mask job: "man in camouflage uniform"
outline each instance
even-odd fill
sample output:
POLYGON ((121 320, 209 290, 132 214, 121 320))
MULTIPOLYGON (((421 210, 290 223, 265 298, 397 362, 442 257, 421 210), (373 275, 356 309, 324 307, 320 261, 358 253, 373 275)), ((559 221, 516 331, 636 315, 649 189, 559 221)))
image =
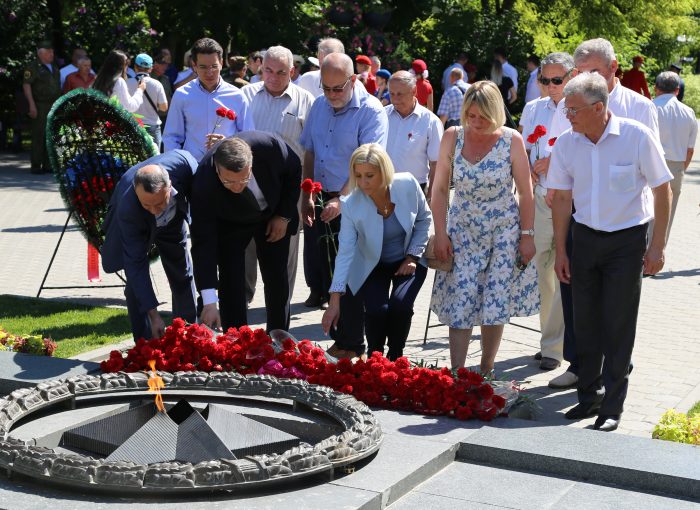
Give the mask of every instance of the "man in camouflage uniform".
POLYGON ((29 115, 32 120, 31 126, 32 134, 31 157, 31 173, 37 174, 51 172, 46 148, 45 135, 47 116, 55 100, 61 95, 60 74, 58 66, 54 64, 54 51, 50 41, 42 41, 37 48, 37 59, 28 65, 25 69, 23 77, 23 91, 29 105, 29 115))

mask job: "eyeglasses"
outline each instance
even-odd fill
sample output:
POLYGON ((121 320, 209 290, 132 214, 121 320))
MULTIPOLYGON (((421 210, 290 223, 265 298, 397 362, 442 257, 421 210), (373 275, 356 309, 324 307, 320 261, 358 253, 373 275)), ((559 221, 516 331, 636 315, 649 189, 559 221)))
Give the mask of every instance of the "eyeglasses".
POLYGON ((566 116, 575 117, 579 111, 583 110, 590 107, 595 106, 597 103, 590 104, 582 107, 576 108, 563 107, 562 111, 565 115, 566 116))
POLYGON ((209 70, 213 71, 219 69, 219 64, 208 65, 197 65, 196 68, 201 71, 205 72, 209 70))
POLYGON ((220 181, 223 186, 227 187, 239 185, 244 185, 248 184, 251 179, 252 169, 248 171, 248 175, 246 178, 239 180, 224 180, 221 176, 220 171, 218 165, 215 165, 215 168, 220 181))
POLYGON ((568 71, 564 76, 548 78, 542 77, 539 78, 539 81, 541 84, 546 86, 550 84, 550 82, 555 85, 561 85, 570 73, 572 71, 568 71))
POLYGON ((320 87, 324 93, 339 93, 343 92, 352 78, 352 76, 350 76, 345 83, 341 86, 331 87, 324 86, 321 82, 320 87))

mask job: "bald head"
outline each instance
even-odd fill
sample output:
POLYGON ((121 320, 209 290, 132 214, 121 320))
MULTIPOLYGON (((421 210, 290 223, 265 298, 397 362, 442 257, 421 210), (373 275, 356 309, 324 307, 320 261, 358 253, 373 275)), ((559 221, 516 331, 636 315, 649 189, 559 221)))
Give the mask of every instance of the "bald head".
POLYGON ((134 188, 141 187, 146 193, 156 193, 170 186, 170 178, 166 169, 157 164, 151 164, 139 168, 134 176, 133 183, 134 188))
POLYGON ((352 75, 354 70, 352 59, 347 55, 343 53, 331 53, 325 57, 321 65, 321 73, 323 74, 327 72, 336 73, 342 73, 346 75, 352 75))

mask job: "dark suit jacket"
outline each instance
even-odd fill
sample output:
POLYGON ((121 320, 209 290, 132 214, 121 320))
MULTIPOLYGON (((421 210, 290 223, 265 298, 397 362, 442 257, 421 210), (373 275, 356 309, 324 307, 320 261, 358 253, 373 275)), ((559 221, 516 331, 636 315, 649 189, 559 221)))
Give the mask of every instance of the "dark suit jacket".
MULTIPOLYGON (((195 280, 198 289, 218 288, 217 281, 217 239, 218 221, 222 220, 233 224, 237 223, 236 211, 231 206, 231 192, 222 185, 217 175, 213 162, 214 146, 202 159, 195 175, 192 188, 192 216, 191 233, 195 280)), ((290 219, 287 230, 287 237, 297 232, 299 223, 297 204, 300 193, 301 171, 301 162, 292 149, 277 135, 259 131, 245 131, 234 135, 250 145, 253 156, 252 173, 268 205, 264 219, 277 215, 290 219)))
POLYGON ((151 158, 131 168, 121 177, 111 198, 102 228, 105 233, 105 240, 101 250, 103 268, 108 274, 124 269, 127 280, 138 298, 141 311, 149 311, 158 305, 149 274, 148 252, 155 240, 157 232, 155 216, 147 211, 141 206, 133 186, 133 179, 138 169, 148 164, 159 164, 167 170, 170 176, 172 186, 177 192, 175 198, 177 211, 170 224, 190 220, 189 204, 193 175, 197 167, 197 162, 189 152, 182 150, 174 150, 151 158))

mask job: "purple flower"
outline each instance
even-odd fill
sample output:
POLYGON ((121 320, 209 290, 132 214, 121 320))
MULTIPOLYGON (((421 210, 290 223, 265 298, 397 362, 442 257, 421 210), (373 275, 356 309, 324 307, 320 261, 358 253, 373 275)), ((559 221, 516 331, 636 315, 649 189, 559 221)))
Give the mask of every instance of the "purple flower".
POLYGON ((8 21, 13 22, 17 19, 17 15, 13 12, 9 12, 7 16, 8 21))
POLYGON ((82 15, 86 14, 87 12, 87 10, 85 6, 82 6, 78 8, 78 13, 82 15))
POLYGON ((149 30, 149 34, 154 37, 158 35, 158 33, 155 29, 151 28, 149 30))

